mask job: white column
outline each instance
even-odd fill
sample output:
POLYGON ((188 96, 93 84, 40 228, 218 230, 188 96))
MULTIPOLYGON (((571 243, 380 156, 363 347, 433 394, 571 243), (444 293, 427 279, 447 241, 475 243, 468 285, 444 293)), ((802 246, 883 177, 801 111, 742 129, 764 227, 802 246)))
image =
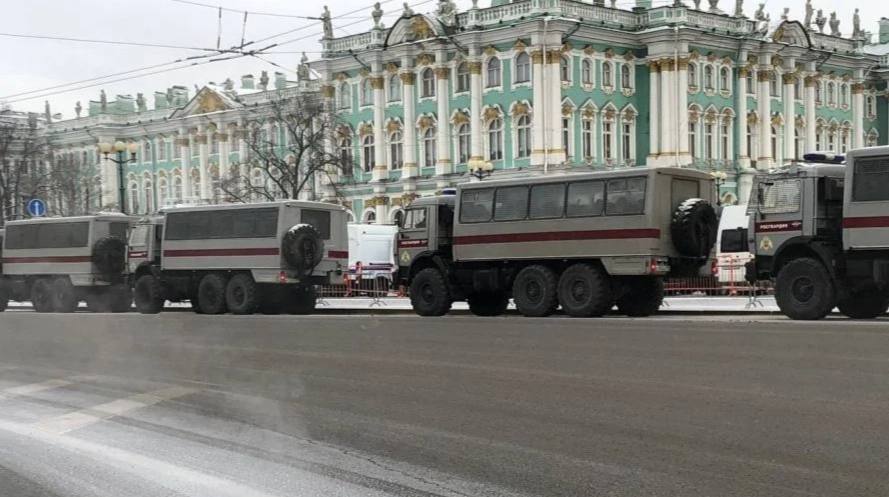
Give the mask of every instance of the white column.
POLYGON ((810 74, 805 77, 804 85, 805 99, 804 103, 805 109, 805 122, 806 126, 805 133, 805 151, 815 151, 817 142, 816 137, 816 88, 818 76, 814 74, 810 74))
POLYGON ((771 120, 770 103, 771 99, 770 92, 770 78, 774 71, 773 67, 764 65, 760 67, 757 73, 758 84, 757 101, 758 99, 759 129, 759 155, 757 163, 758 169, 769 169, 772 165, 773 157, 771 157, 771 120))
POLYGON ((549 99, 547 103, 547 110, 549 114, 548 125, 548 148, 549 162, 550 166, 562 164, 566 159, 562 140, 561 77, 560 72, 561 50, 550 50, 548 63, 544 65, 547 81, 545 97, 549 99))
POLYGON ((229 182, 231 175, 229 168, 230 136, 227 132, 226 125, 220 122, 217 126, 218 133, 217 138, 219 142, 219 157, 218 161, 219 175, 219 181, 224 183, 227 187, 230 187, 229 182))
POLYGON ((198 130, 198 134, 194 137, 198 144, 199 159, 200 191, 200 197, 203 202, 207 202, 212 198, 212 194, 208 160, 208 130, 202 125, 198 130))
POLYGON ((180 146, 180 157, 181 165, 180 169, 182 190, 181 195, 183 202, 187 203, 191 201, 191 168, 190 164, 191 152, 190 147, 191 141, 187 130, 183 128, 179 132, 179 136, 177 145, 180 146))
MULTIPOLYGON (((446 176, 452 173, 452 167, 451 152, 449 102, 450 97, 449 84, 449 69, 446 67, 438 67, 434 70, 436 81, 437 119, 436 153, 437 157, 436 164, 436 175, 440 177, 446 176)), ((447 182, 439 179, 439 187, 443 187, 447 186, 447 182)), ((444 61, 444 55, 443 54, 440 60, 444 61)))
MULTIPOLYGON (((534 112, 532 119, 532 144, 531 165, 544 165, 546 152, 549 144, 546 139, 547 113, 546 93, 544 89, 544 56, 542 51, 536 51, 531 53, 532 67, 532 89, 534 112)), ((473 74, 472 89, 474 103, 476 99, 475 94, 478 93, 478 115, 473 109, 472 114, 473 123, 479 123, 473 125, 473 140, 478 142, 478 157, 482 156, 482 134, 481 97, 481 63, 477 63, 478 75, 473 74), (475 130, 477 126, 479 130, 477 136, 475 130)), ((476 156, 476 148, 473 144, 472 155, 476 156)))
MULTIPOLYGON (((334 117, 336 112, 335 103, 335 87, 332 81, 330 83, 322 85, 321 92, 324 98, 323 102, 324 106, 324 116, 322 119, 322 125, 326 127, 325 131, 324 146, 325 152, 331 157, 339 157, 340 152, 337 141, 338 131, 335 127, 336 121, 334 117)), ((336 202, 335 183, 339 181, 341 170, 336 167, 329 167, 326 174, 322 176, 320 182, 321 200, 327 202, 336 202)), ((230 140, 234 138, 230 134, 230 140)))
MULTIPOLYGON (((796 157, 796 132, 795 109, 795 102, 796 98, 795 91, 795 86, 797 78, 796 74, 789 72, 783 75, 783 99, 784 131, 783 135, 784 143, 784 160, 787 161, 796 157)), ((788 71, 793 70, 788 67, 788 71)))
POLYGON ((385 117, 385 107, 384 78, 381 76, 372 76, 371 81, 373 90, 374 106, 373 112, 374 124, 374 157, 375 165, 372 176, 372 182, 380 182, 388 179, 388 168, 386 164, 386 142, 385 125, 384 121, 385 117))
POLYGON ((737 85, 736 100, 736 105, 737 113, 735 126, 739 144, 738 153, 738 159, 739 165, 742 169, 750 166, 750 151, 748 150, 747 135, 747 116, 748 112, 747 99, 747 77, 749 69, 743 66, 739 68, 739 76, 737 85))
MULTIPOLYGON (((110 207, 119 209, 119 187, 117 165, 108 160, 104 160, 104 155, 97 150, 98 170, 100 171, 102 188, 101 192, 102 196, 102 208, 110 207)), ((111 137, 100 137, 97 138, 97 143, 114 143, 115 139, 111 137)), ((109 158, 115 153, 111 152, 109 158)))
POLYGON ((864 133, 864 85, 860 82, 855 82, 851 85, 853 118, 852 119, 852 148, 861 148, 865 146, 864 133))
POLYGON ((416 112, 416 101, 415 92, 416 88, 415 79, 415 72, 405 63, 406 71, 401 73, 400 76, 402 83, 403 97, 402 95, 404 116, 403 129, 403 159, 402 178, 405 179, 418 176, 417 157, 416 112))
POLYGON ((681 165, 691 164, 692 160, 688 144, 688 130, 689 126, 688 109, 688 66, 689 62, 688 58, 680 58, 675 76, 676 82, 672 89, 675 93, 678 100, 675 107, 679 118, 675 120, 676 128, 674 132, 676 136, 676 149, 679 153, 679 160, 681 165))
POLYGON ((660 76, 660 120, 661 124, 660 131, 660 151, 663 164, 674 164, 670 156, 676 153, 675 140, 675 135, 672 131, 674 120, 674 112, 681 111, 688 112, 688 109, 676 109, 672 102, 675 91, 673 83, 673 77, 675 66, 673 59, 663 59, 660 64, 661 69, 660 76))
POLYGON ((654 60, 649 63, 650 87, 650 97, 649 104, 650 114, 649 127, 650 139, 648 164, 652 165, 656 158, 660 153, 660 144, 659 135, 661 126, 659 109, 660 105, 660 65, 658 61, 654 60))

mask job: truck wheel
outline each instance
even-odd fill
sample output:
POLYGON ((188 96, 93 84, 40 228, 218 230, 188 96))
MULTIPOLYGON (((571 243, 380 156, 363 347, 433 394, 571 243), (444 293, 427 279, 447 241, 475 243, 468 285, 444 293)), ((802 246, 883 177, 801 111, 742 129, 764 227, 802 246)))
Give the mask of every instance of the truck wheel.
POLYGON ((9 299, 9 295, 7 290, 3 287, 3 283, 0 281, 0 313, 6 310, 8 305, 9 299))
POLYGON ((682 202, 676 209, 673 215, 670 227, 672 242, 677 251, 684 256, 702 259, 701 263, 705 261, 716 241, 718 229, 718 218, 714 209, 707 200, 696 198, 691 198, 682 202))
POLYGON ((222 314, 226 312, 226 280, 222 275, 215 273, 211 273, 204 276, 201 280, 198 287, 198 306, 203 314, 222 314))
POLYGON ((298 285, 292 288, 289 288, 284 292, 286 300, 284 302, 284 309, 288 314, 305 315, 314 312, 316 305, 316 294, 314 286, 310 286, 298 285))
POLYGON ((119 284, 108 287, 107 294, 106 293, 111 313, 125 313, 130 311, 133 305, 133 293, 129 286, 124 284, 119 284))
POLYGON ((824 318, 834 307, 836 302, 836 294, 834 284, 825 267, 817 260, 810 258, 800 258, 789 262, 781 268, 777 276, 775 296, 777 304, 783 314, 795 320, 816 320, 824 318))
POLYGON ((852 294, 846 299, 838 303, 838 307, 841 313, 850 318, 855 319, 873 319, 885 313, 889 307, 889 294, 875 290, 867 292, 857 292, 852 294))
POLYGON ((467 299, 470 311, 477 316, 499 316, 505 313, 509 303, 509 299, 506 293, 502 292, 485 292, 469 295, 467 299))
POLYGON ((136 309, 143 314, 157 314, 163 309, 165 300, 163 297, 163 290, 159 279, 150 274, 145 274, 137 279, 133 292, 136 309))
POLYGON ((618 311, 630 317, 646 317, 656 313, 663 302, 664 292, 664 284, 662 279, 654 277, 640 277, 627 279, 628 291, 617 300, 618 311))
POLYGON ((588 264, 575 264, 566 269, 559 280, 558 289, 559 302, 563 310, 571 316, 580 317, 602 316, 610 310, 614 301, 609 276, 599 267, 588 264))
POLYGON ((65 277, 60 277, 53 280, 51 284, 51 304, 53 312, 66 313, 71 313, 75 311, 78 304, 78 300, 76 296, 76 291, 69 278, 65 277))
POLYGON ((234 276, 230 279, 226 287, 225 294, 225 303, 231 313, 241 315, 252 314, 258 309, 258 303, 257 286, 251 275, 242 273, 234 276))
POLYGON ((39 279, 33 282, 30 295, 32 305, 35 311, 41 313, 52 312, 52 303, 50 281, 43 279, 39 279))
POLYGON ((557 278, 554 272, 546 266, 538 265, 531 265, 521 270, 516 277, 513 286, 512 294, 517 309, 522 315, 530 317, 543 317, 552 314, 557 306, 557 278))
POLYGON ((419 316, 441 316, 447 314, 451 308, 452 302, 447 282, 439 270, 435 268, 425 268, 417 273, 411 282, 410 289, 410 298, 413 309, 419 316))

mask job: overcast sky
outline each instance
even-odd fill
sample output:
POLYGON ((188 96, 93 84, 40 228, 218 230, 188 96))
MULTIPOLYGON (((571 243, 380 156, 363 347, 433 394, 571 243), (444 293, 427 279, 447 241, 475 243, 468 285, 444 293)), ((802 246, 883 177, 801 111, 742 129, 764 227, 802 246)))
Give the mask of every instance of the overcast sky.
MULTIPOLYGON (((104 88, 110 101, 116 95, 143 92, 151 108, 154 92, 176 84, 188 86, 192 96, 194 86, 211 81, 220 82, 229 76, 237 82, 241 74, 283 71, 264 61, 250 57, 167 71, 179 65, 168 65, 152 70, 166 72, 45 96, 38 93, 16 97, 12 95, 163 63, 208 53, 200 50, 111 45, 0 36, 0 102, 5 101, 17 110, 43 111, 45 100, 49 100, 54 114, 61 112, 65 118, 73 117, 76 100, 86 109, 88 100, 98 100, 100 89, 104 88), (16 100, 37 96, 29 100, 16 100)), ((3 2, 3 12, 0 16, 0 33, 50 36, 174 45, 181 47, 212 48, 217 47, 218 13, 216 9, 167 0, 25 0, 3 2)), ((316 2, 289 0, 193 0, 200 3, 256 12, 247 16, 246 41, 257 40, 292 30, 296 31, 256 44, 259 48, 278 42, 264 58, 287 68, 288 78, 294 79, 300 51, 306 51, 311 60, 319 57, 321 30, 320 22, 296 17, 280 17, 257 14, 267 13, 285 16, 319 16, 324 0, 316 2)), ((884 0, 863 0, 842 3, 838 0, 813 0, 814 7, 829 12, 837 9, 843 33, 852 30, 851 18, 855 7, 861 7, 862 29, 876 32, 878 17, 889 14, 884 0)), ((352 34, 368 30, 370 23, 371 0, 328 0, 336 35, 352 34), (365 9, 358 13, 342 16, 357 9, 365 9)), ((226 47, 241 44, 243 13, 224 11, 222 19, 221 46, 226 47)), ((805 0, 769 0, 766 7, 773 21, 779 19, 784 7, 791 7, 791 18, 802 18, 805 0)), ((402 10, 401 0, 387 0, 382 6, 388 17, 384 22, 388 27, 402 10)), ((414 10, 421 12, 433 11, 437 0, 426 0, 414 10)), ((751 17, 758 2, 745 0, 745 11, 751 17)), ((723 10, 734 10, 734 0, 719 0, 723 10)), ((460 10, 468 9, 472 0, 456 0, 460 10)), ((634 0, 617 0, 620 6, 633 6, 634 0)), ((654 5, 661 5, 672 0, 656 0, 654 5)), ((490 0, 479 0, 479 5, 485 6, 490 0)), ((113 79, 128 77, 138 73, 130 73, 113 79)), ((75 86, 95 85, 94 81, 75 86)), ((409 0, 414 5, 425 0, 409 0)), ((709 5, 708 0, 702 0, 703 7, 709 5)))

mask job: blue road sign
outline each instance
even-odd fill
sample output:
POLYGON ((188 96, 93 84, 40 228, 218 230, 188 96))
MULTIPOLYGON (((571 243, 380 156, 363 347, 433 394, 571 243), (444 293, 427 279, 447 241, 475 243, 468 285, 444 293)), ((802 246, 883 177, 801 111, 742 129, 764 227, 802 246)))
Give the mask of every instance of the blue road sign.
POLYGON ((35 217, 43 217, 46 213, 46 206, 44 201, 35 198, 30 200, 27 204, 27 210, 30 216, 35 217))

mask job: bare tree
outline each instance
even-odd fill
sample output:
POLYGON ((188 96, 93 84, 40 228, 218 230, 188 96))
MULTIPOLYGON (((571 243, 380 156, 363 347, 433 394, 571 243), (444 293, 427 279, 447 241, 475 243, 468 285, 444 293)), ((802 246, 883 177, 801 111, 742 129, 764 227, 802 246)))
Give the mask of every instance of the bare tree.
POLYGON ((96 175, 95 166, 88 164, 86 159, 80 153, 70 153, 57 156, 53 163, 48 179, 51 193, 50 203, 53 214, 65 216, 72 216, 88 214, 96 210, 101 198, 101 183, 96 175))
POLYGON ((9 110, 0 110, 0 224, 4 224, 7 220, 19 218, 24 214, 24 203, 31 198, 44 197, 49 190, 49 171, 47 167, 47 155, 49 148, 49 142, 40 125, 37 115, 33 113, 26 114, 9 110))
MULTIPOLYGON (((232 165, 228 178, 220 182, 221 191, 233 201, 246 202, 258 200, 297 199, 310 193, 313 200, 319 194, 313 188, 316 178, 333 179, 337 176, 351 175, 353 165, 350 157, 341 157, 335 150, 329 151, 326 146, 327 140, 332 140, 339 125, 333 112, 328 112, 321 97, 313 93, 279 94, 266 105, 253 109, 245 130, 241 130, 246 146, 246 159, 241 163, 232 165), (261 181, 253 177, 256 170, 261 171, 261 181), (269 123, 276 132, 269 133, 269 123)), ((331 189, 336 187, 335 181, 329 181, 331 189)), ((339 197, 339 192, 334 190, 335 196, 339 197)))

